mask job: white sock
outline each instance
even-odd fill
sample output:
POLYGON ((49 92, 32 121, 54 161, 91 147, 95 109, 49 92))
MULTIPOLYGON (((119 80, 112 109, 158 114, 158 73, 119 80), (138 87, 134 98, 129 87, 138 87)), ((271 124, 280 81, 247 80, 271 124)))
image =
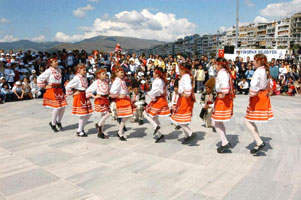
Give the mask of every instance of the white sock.
POLYGON ((105 122, 107 119, 108 117, 109 119, 110 113, 108 112, 104 113, 101 115, 101 118, 98 124, 100 127, 101 125, 101 131, 104 132, 104 128, 105 122))
POLYGON ((83 130, 84 128, 87 123, 89 119, 92 115, 93 114, 88 114, 90 115, 86 115, 84 119, 83 130))
POLYGON ((87 116, 81 116, 79 119, 78 128, 77 132, 82 132, 83 130, 86 117, 87 116))
POLYGON ((144 113, 143 113, 145 118, 152 124, 155 129, 159 124, 156 123, 155 119, 156 117, 153 118, 151 117, 144 111, 144 113))
POLYGON ((58 116, 59 110, 60 109, 53 109, 52 116, 52 125, 56 125, 56 121, 58 120, 56 120, 58 116))
POLYGON ((127 120, 129 119, 127 116, 126 118, 122 118, 121 122, 119 126, 119 131, 118 132, 119 136, 121 136, 126 137, 123 131, 123 129, 127 120))
POLYGON ((253 137, 257 145, 258 146, 262 144, 263 142, 260 137, 259 134, 258 129, 255 123, 253 122, 252 122, 245 120, 245 124, 248 129, 250 133, 253 137))
MULTIPOLYGON (((153 119, 156 124, 156 126, 160 126, 161 125, 159 121, 158 116, 154 117, 153 119)), ((161 129, 159 129, 156 134, 157 134, 158 138, 159 137, 162 135, 163 135, 161 131, 161 129)), ((162 128, 162 127, 161 126, 161 128, 162 128)))
POLYGON ((226 130, 223 122, 213 121, 212 121, 215 128, 218 134, 219 134, 222 141, 222 146, 224 146, 229 143, 229 142, 226 137, 226 130))
POLYGON ((185 136, 186 138, 191 136, 192 134, 192 132, 188 125, 189 124, 180 124, 180 126, 183 130, 185 134, 185 136))
POLYGON ((63 108, 57 109, 59 110, 57 118, 57 122, 61 123, 61 121, 63 117, 65 111, 65 107, 61 107, 63 108))

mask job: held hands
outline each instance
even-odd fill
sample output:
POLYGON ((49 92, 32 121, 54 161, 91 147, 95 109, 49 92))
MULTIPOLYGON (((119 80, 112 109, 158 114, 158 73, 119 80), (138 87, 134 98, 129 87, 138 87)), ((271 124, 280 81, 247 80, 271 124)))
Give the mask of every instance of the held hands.
POLYGON ((47 89, 51 89, 53 87, 50 85, 48 85, 44 88, 47 89))
POLYGON ((223 98, 225 97, 225 94, 218 94, 218 96, 217 97, 222 99, 223 98))
POLYGON ((75 96, 81 93, 78 91, 77 91, 73 93, 73 96, 75 96))
POLYGON ((93 95, 93 98, 98 99, 96 98, 101 98, 101 95, 97 94, 98 95, 93 95))

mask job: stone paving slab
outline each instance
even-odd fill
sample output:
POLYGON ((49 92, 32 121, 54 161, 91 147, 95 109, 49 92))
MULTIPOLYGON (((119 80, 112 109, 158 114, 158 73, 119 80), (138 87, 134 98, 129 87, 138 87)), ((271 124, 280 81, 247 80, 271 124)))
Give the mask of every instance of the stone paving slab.
POLYGON ((257 156, 250 155, 249 150, 255 145, 244 124, 244 117, 248 101, 248 96, 237 96, 234 103, 234 117, 226 125, 228 137, 233 146, 232 153, 224 154, 216 154, 216 148, 220 143, 218 135, 208 128, 201 126, 203 123, 198 116, 201 108, 199 103, 195 104, 191 127, 197 134, 197 139, 189 145, 182 145, 183 134, 181 130, 175 130, 168 118, 161 118, 162 132, 167 135, 164 142, 155 145, 153 137, 153 127, 147 122, 142 126, 132 123, 127 124, 128 142, 121 142, 116 136, 118 124, 110 119, 105 126, 105 131, 110 135, 110 139, 104 140, 97 138, 94 124, 99 120, 99 113, 94 113, 86 127, 89 137, 85 138, 75 137, 78 118, 71 115, 72 98, 68 98, 69 105, 66 110, 63 120, 64 132, 54 133, 50 130, 49 125, 51 110, 42 108, 42 99, 29 101, 8 103, 0 106, 0 111, 6 115, 0 115, 0 200, 87 200, 117 200, 121 199, 138 200, 144 199, 165 200, 184 200, 205 199, 209 200, 226 199, 259 199, 292 199, 297 200, 301 199, 301 121, 300 117, 301 107, 301 96, 291 97, 276 96, 271 98, 275 119, 271 122, 258 124, 259 131, 264 141, 268 144, 266 150, 257 156))

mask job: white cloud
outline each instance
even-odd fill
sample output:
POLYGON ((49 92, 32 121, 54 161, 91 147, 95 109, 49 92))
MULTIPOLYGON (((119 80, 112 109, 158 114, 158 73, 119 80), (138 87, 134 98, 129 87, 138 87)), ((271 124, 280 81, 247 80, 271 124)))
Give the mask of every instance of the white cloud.
POLYGON ((45 37, 44 35, 39 35, 41 36, 34 37, 30 40, 32 41, 37 42, 44 42, 46 38, 45 37))
POLYGON ((4 18, 0 18, 0 23, 8 23, 10 21, 8 19, 4 18))
POLYGON ((79 9, 73 10, 73 14, 74 16, 82 18, 86 16, 86 12, 92 10, 94 10, 94 7, 89 4, 87 6, 78 8, 79 9))
POLYGON ((68 35, 61 32, 57 32, 54 39, 58 41, 73 42, 101 35, 108 36, 120 36, 135 37, 145 39, 154 39, 164 41, 173 41, 181 37, 195 33, 196 25, 189 21, 185 18, 176 18, 176 15, 171 13, 164 13, 162 12, 152 13, 146 9, 145 9, 140 12, 134 11, 124 11, 119 13, 108 19, 98 18, 94 20, 93 26, 89 27, 78 27, 85 32, 79 35, 68 35))
POLYGON ((54 39, 55 41, 66 42, 72 42, 79 41, 84 39, 83 35, 74 35, 70 36, 66 34, 65 34, 62 32, 57 32, 54 39))
POLYGON ((244 2, 248 7, 252 7, 256 5, 250 0, 244 0, 244 2))
POLYGON ((98 2, 100 0, 87 0, 90 2, 98 2))
POLYGON ((261 16, 258 16, 254 18, 253 22, 257 24, 258 23, 265 23, 269 22, 266 18, 261 16))
POLYGON ((227 29, 225 26, 221 26, 218 31, 221 33, 225 32, 227 29))
POLYGON ((301 0, 293 0, 289 2, 277 3, 272 3, 267 5, 265 9, 260 10, 260 14, 267 17, 272 17, 276 18, 281 17, 289 17, 294 14, 301 11, 301 0))
POLYGON ((11 42, 16 41, 19 39, 17 38, 16 38, 12 35, 5 35, 1 40, 0 38, 0 42, 11 42))

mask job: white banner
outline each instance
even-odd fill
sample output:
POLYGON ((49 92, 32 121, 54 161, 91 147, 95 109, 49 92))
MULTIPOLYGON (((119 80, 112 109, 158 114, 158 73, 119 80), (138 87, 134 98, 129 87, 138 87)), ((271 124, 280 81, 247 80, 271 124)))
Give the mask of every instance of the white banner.
POLYGON ((236 57, 242 57, 245 63, 247 57, 249 56, 252 61, 255 55, 260 53, 266 55, 269 62, 272 58, 279 59, 285 59, 285 56, 288 50, 284 49, 236 49, 234 52, 234 54, 224 54, 224 57, 227 59, 235 60, 236 57))

